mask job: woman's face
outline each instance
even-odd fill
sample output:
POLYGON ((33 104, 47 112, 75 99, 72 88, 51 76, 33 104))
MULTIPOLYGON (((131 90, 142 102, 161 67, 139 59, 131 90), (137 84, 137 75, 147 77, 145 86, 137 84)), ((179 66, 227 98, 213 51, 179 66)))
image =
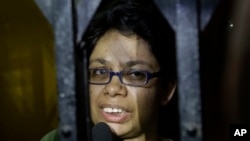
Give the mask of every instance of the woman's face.
MULTIPOLYGON (((99 85, 90 84, 91 116, 95 125, 99 122, 104 122, 108 124, 113 132, 120 137, 125 138, 131 138, 139 136, 155 129, 158 111, 158 107, 160 103, 159 82, 157 77, 151 79, 147 85, 138 87, 125 85, 120 82, 118 76, 114 76, 109 84, 99 85)), ((156 59, 150 51, 147 43, 142 39, 135 35, 125 36, 114 30, 110 30, 98 41, 90 57, 89 69, 102 68, 117 72, 124 70, 134 69, 139 70, 144 70, 152 73, 160 71, 160 67, 156 59)))

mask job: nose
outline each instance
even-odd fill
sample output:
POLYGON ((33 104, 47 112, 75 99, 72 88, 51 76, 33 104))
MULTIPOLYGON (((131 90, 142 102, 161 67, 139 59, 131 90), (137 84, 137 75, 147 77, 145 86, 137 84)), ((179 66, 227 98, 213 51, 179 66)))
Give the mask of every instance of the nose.
POLYGON ((124 87, 123 83, 122 85, 119 79, 118 75, 114 75, 111 80, 110 83, 106 84, 106 86, 104 88, 104 94, 108 95, 112 97, 119 96, 126 96, 127 94, 127 90, 125 85, 124 87))

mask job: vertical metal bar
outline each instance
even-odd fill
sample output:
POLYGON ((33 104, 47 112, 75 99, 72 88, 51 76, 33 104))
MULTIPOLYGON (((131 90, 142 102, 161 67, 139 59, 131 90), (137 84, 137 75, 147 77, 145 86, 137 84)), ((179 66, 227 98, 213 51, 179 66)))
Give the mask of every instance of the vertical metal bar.
POLYGON ((85 141, 90 141, 91 139, 91 125, 90 112, 89 93, 88 76, 88 65, 87 50, 85 47, 85 43, 82 39, 83 36, 85 31, 95 12, 100 3, 100 0, 75 0, 76 7, 76 26, 77 30, 76 37, 76 43, 78 47, 77 50, 81 55, 80 56, 76 61, 79 62, 77 67, 78 72, 77 83, 78 92, 77 93, 77 114, 78 136, 78 140, 80 141, 84 140, 85 141))
POLYGON ((72 1, 68 0, 57 0, 55 4, 57 6, 53 21, 54 25, 55 40, 56 54, 56 62, 58 93, 59 115, 59 125, 60 141, 77 141, 76 108, 76 93, 75 89, 76 85, 75 62, 74 41, 73 25, 72 8, 72 1))
POLYGON ((178 78, 178 89, 180 124, 180 141, 202 141, 202 130, 201 107, 200 84, 199 65, 199 29, 198 0, 175 0, 170 3, 176 8, 170 8, 173 10, 171 11, 167 9, 170 6, 166 6, 171 2, 162 2, 164 1, 157 0, 156 3, 163 13, 168 20, 175 20, 169 22, 174 29, 175 30, 176 38, 177 74, 178 78), (169 12, 175 13, 170 15, 169 12))
POLYGON ((54 8, 56 8, 55 1, 53 0, 35 0, 35 1, 37 5, 40 9, 46 18, 53 27, 54 25, 53 23, 54 19, 54 13, 56 9, 54 8))
POLYGON ((202 130, 201 107, 201 103, 200 78, 199 71, 200 73, 199 62, 199 41, 198 8, 198 4, 197 0, 178 0, 176 7, 176 20, 177 22, 176 31, 177 49, 176 47, 177 56, 177 60, 178 68, 177 66, 178 78, 178 88, 179 96, 178 94, 180 104, 179 105, 180 123, 181 133, 180 131, 181 137, 181 141, 202 141, 202 130))
POLYGON ((156 4, 168 20, 170 24, 175 31, 176 35, 176 43, 177 63, 178 85, 179 110, 180 120, 180 141, 200 141, 203 139, 202 134, 202 115, 200 81, 199 43, 199 32, 205 28, 211 17, 216 5, 219 0, 200 0, 202 1, 194 0, 175 0, 173 1, 155 0, 156 4))
POLYGON ((176 27, 176 5, 177 1, 175 0, 155 0, 155 3, 156 5, 162 13, 165 18, 166 18, 170 25, 175 31, 176 27))
POLYGON ((76 84, 75 62, 74 41, 73 19, 72 8, 73 4, 71 0, 35 0, 51 24, 54 30, 55 43, 56 59, 57 82, 58 90, 59 117, 59 127, 60 141, 77 141, 76 104, 76 90, 75 92, 76 84))
POLYGON ((81 140, 90 141, 90 129, 89 100, 88 90, 87 73, 87 64, 88 59, 86 54, 86 50, 84 47, 84 43, 81 39, 87 26, 101 1, 99 0, 94 0, 90 1, 86 0, 36 0, 37 4, 44 14, 45 16, 52 26, 54 30, 55 41, 56 59, 57 82, 58 88, 59 120, 60 118, 59 125, 60 141, 74 141, 81 140))
POLYGON ((209 22, 212 16, 214 11, 215 11, 216 7, 219 2, 219 0, 199 0, 201 1, 199 7, 200 5, 200 17, 199 15, 200 19, 200 29, 203 30, 204 30, 206 26, 209 22))
POLYGON ((77 40, 78 44, 80 42, 83 35, 89 23, 101 2, 101 0, 74 0, 76 1, 77 23, 78 31, 77 36, 77 40))

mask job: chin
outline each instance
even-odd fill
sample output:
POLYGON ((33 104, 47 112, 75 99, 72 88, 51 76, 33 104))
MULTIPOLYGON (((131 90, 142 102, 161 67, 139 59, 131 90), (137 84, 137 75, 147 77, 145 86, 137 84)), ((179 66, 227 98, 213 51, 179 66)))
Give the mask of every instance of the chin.
POLYGON ((111 129, 113 133, 117 136, 121 137, 122 136, 126 136, 129 132, 129 130, 127 126, 125 125, 124 125, 117 123, 107 123, 111 129))
POLYGON ((113 133, 120 138, 134 138, 132 137, 137 136, 137 133, 135 129, 131 129, 133 128, 131 127, 130 126, 125 124, 124 126, 124 124, 114 123, 107 123, 110 127, 113 133))

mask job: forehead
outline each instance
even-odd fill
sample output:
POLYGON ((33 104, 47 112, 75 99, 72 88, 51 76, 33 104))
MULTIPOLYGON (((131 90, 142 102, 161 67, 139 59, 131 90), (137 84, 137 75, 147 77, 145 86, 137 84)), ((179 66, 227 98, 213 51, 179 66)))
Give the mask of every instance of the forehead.
POLYGON ((94 61, 98 59, 102 59, 106 61, 106 62, 117 63, 121 64, 124 63, 133 61, 144 62, 152 66, 152 68, 153 68, 157 69, 159 66, 157 61, 150 49, 149 44, 137 35, 132 35, 126 36, 120 33, 119 31, 115 30, 110 30, 101 37, 97 43, 90 57, 90 62, 94 61))

